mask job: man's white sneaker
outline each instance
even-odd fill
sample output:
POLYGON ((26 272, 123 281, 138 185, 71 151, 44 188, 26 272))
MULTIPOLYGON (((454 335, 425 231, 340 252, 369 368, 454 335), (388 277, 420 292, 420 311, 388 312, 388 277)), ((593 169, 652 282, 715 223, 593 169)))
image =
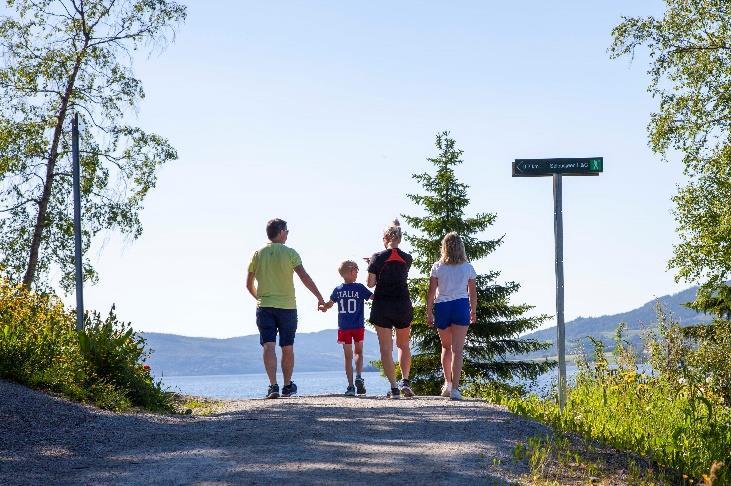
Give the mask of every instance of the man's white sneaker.
POLYGON ((462 400, 462 396, 458 388, 453 388, 451 391, 450 395, 450 399, 453 400, 458 400, 456 401, 462 400))
POLYGON ((445 383, 442 387, 440 396, 445 397, 450 397, 451 395, 451 388, 452 390, 451 384, 449 384, 445 383))

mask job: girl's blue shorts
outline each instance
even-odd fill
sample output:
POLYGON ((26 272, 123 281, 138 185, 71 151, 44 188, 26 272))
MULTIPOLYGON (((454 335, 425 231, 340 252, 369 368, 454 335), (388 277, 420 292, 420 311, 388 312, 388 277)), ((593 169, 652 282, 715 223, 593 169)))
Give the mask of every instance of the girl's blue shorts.
POLYGON ((434 306, 434 316, 435 324, 438 329, 446 329, 453 324, 464 326, 470 325, 470 306, 468 298, 454 300, 436 303, 434 306))

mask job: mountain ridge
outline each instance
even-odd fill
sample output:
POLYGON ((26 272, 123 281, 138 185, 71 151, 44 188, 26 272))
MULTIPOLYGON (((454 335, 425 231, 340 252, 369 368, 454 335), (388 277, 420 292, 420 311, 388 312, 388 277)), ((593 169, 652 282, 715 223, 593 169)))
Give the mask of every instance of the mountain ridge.
MULTIPOLYGON (((204 337, 194 337, 163 333, 141 332, 140 334, 146 341, 151 354, 146 363, 150 365, 155 376, 187 376, 241 374, 264 372, 258 334, 221 339, 204 337)), ((298 333, 295 342, 295 364, 297 371, 333 371, 343 369, 343 357, 342 346, 337 343, 337 329, 328 329, 311 333, 298 333)), ((380 359, 377 337, 375 333, 367 330, 364 342, 364 365, 368 367, 370 361, 380 359)))
MULTIPOLYGON (((579 317, 570 321, 565 324, 567 348, 567 353, 571 353, 572 349, 587 344, 586 336, 591 336, 602 341, 607 347, 607 351, 613 349, 614 339, 618 326, 622 323, 626 325, 623 336, 636 346, 641 345, 642 334, 657 327, 657 306, 660 305, 664 312, 684 327, 711 321, 711 317, 684 306, 685 304, 694 300, 698 287, 694 286, 676 293, 657 297, 632 310, 615 314, 592 317, 579 317)), ((520 338, 555 342, 556 336, 556 325, 524 335, 520 338)), ((555 356, 556 352, 554 343, 550 349, 531 353, 526 355, 512 356, 511 359, 540 358, 555 356)))
MULTIPOLYGON (((192 337, 165 333, 141 332, 152 352, 147 362, 151 367, 155 376, 183 376, 264 373, 258 334, 227 338, 192 337)), ((567 354, 586 344, 586 336, 590 335, 604 342, 609 351, 613 348, 615 331, 621 322, 627 324, 623 336, 638 347, 641 343, 643 333, 657 326, 656 307, 658 303, 684 327, 709 321, 710 317, 683 306, 694 299, 698 287, 692 287, 680 292, 655 298, 632 310, 615 314, 596 317, 579 317, 566 323, 567 354)), ((337 342, 337 329, 329 329, 310 333, 298 333, 295 342, 296 371, 336 371, 344 369, 342 347, 337 342)), ((364 362, 366 366, 372 361, 380 359, 377 335, 367 329, 364 344, 364 362)), ((554 343, 557 328, 553 326, 524 335, 521 339, 532 339, 554 343)), ((553 343, 550 349, 519 355, 509 356, 508 359, 539 359, 556 356, 553 343)))

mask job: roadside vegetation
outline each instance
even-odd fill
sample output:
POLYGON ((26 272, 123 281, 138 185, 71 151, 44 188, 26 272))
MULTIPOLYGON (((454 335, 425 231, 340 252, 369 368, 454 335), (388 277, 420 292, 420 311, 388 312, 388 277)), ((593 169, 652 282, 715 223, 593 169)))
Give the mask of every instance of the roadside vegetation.
POLYGON ((530 471, 522 480, 529 484, 539 486, 549 486, 584 485, 589 484, 647 486, 677 484, 684 482, 682 476, 671 470, 656 467, 652 462, 633 453, 621 452, 573 434, 558 433, 551 436, 538 436, 529 438, 526 442, 516 445, 513 451, 513 460, 527 464, 530 471))
POLYGON ((14 285, 6 278, 0 278, 0 377, 35 388, 57 393, 72 399, 114 411, 124 411, 136 408, 161 412, 173 412, 175 408, 173 394, 164 390, 160 381, 156 382, 144 362, 147 356, 144 339, 132 329, 129 323, 120 322, 112 309, 107 317, 103 318, 97 313, 87 313, 85 330, 79 332, 75 330, 76 319, 74 313, 65 309, 61 301, 54 296, 30 291, 19 285, 14 285))
MULTIPOLYGON (((731 347, 731 322, 717 320, 711 327, 684 329, 660 313, 658 332, 647 336, 645 349, 653 371, 647 374, 639 370, 637 353, 622 337, 622 326, 618 329, 613 353, 616 365, 610 367, 601 341, 593 340, 594 356, 581 358, 575 385, 569 389, 565 409, 560 411, 555 397, 524 396, 488 387, 476 391, 484 397, 507 406, 511 411, 550 424, 558 435, 573 434, 619 450, 631 452, 648 461, 647 471, 656 471, 654 484, 677 484, 677 479, 686 484, 731 484, 731 376, 728 370, 728 351, 731 347)), ((527 444, 525 456, 535 462, 545 461, 547 445, 527 444)))
POLYGON ((176 407, 180 413, 188 415, 198 415, 202 416, 211 415, 218 412, 222 409, 223 401, 203 397, 196 397, 181 395, 176 395, 175 397, 176 407))

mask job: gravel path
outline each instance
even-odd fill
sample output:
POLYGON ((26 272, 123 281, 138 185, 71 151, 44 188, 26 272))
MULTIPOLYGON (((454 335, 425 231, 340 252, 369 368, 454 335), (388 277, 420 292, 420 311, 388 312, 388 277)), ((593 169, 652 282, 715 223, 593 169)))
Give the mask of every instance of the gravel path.
POLYGON ((453 402, 434 397, 393 400, 377 397, 309 396, 275 400, 253 400, 225 401, 222 412, 207 416, 166 416, 143 414, 115 414, 87 407, 0 380, 0 484, 84 483, 89 484, 265 484, 281 481, 297 484, 343 484, 347 483, 392 484, 405 481, 415 484, 512 484, 528 469, 512 459, 514 444, 531 436, 548 434, 547 428, 480 401, 453 402))

